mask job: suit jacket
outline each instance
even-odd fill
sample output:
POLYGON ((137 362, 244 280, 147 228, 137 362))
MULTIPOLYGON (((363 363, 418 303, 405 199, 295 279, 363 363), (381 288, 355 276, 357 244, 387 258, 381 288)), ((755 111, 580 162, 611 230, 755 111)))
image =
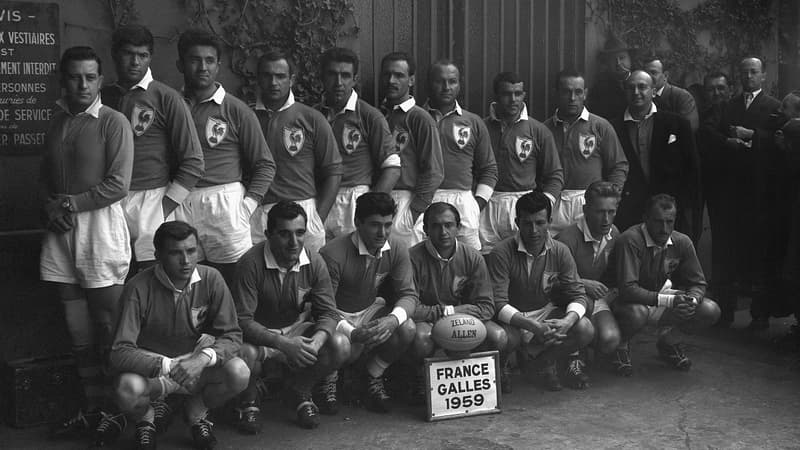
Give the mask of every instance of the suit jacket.
POLYGON ((673 112, 689 120, 693 131, 697 131, 699 124, 698 111, 695 100, 690 92, 679 87, 666 83, 661 95, 654 98, 654 102, 660 111, 661 110, 673 112))
POLYGON ((638 152, 634 148, 624 121, 620 116, 612 122, 630 165, 615 223, 621 231, 641 221, 647 200, 653 195, 660 193, 666 193, 675 197, 678 205, 678 216, 676 222, 676 229, 694 238, 699 235, 702 215, 700 211, 700 184, 699 161, 694 138, 689 121, 672 112, 657 110, 653 116, 653 127, 650 148, 650 179, 646 179, 638 152), (674 136, 674 140, 669 137, 674 136))

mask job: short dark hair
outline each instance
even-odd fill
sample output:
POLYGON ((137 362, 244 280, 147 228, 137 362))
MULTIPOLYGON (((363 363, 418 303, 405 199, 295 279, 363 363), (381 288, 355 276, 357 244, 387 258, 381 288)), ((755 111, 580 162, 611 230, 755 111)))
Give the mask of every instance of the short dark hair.
POLYGON ((289 75, 293 75, 297 73, 297 67, 294 61, 290 55, 286 52, 282 50, 278 49, 270 49, 265 52, 258 60, 257 71, 260 70, 261 65, 266 62, 272 62, 281 60, 285 60, 289 68, 289 75))
POLYGON ((321 74, 330 63, 350 63, 353 67, 353 75, 358 74, 359 68, 359 59, 356 53, 349 49, 341 47, 334 47, 329 49, 322 54, 320 58, 320 72, 321 74))
POLYGON ((703 85, 707 84, 710 80, 718 78, 724 78, 726 83, 726 84, 730 86, 730 79, 728 75, 723 72, 719 71, 714 71, 705 75, 703 79, 703 85))
POLYGON ((766 69, 764 60, 762 57, 755 55, 747 55, 740 59, 738 66, 741 66, 744 61, 748 59, 755 59, 759 61, 761 70, 763 73, 766 69))
POLYGON ((435 67, 445 67, 451 65, 456 68, 459 74, 459 79, 461 76, 461 69, 458 64, 456 64, 452 59, 443 58, 435 61, 429 66, 427 75, 429 84, 432 78, 435 67))
POLYGON ((355 219, 362 221, 371 215, 392 216, 396 215, 397 210, 397 206, 394 200, 388 193, 382 192, 368 192, 363 194, 356 199, 355 219))
POLYGON ((112 54, 116 54, 124 45, 140 46, 147 46, 151 55, 154 51, 154 39, 152 34, 146 26, 138 25, 123 25, 116 29, 112 35, 112 46, 111 48, 112 54))
POLYGON ((516 216, 519 217, 524 213, 529 214, 534 214, 542 210, 546 210, 547 214, 547 219, 550 220, 552 213, 552 206, 550 200, 542 191, 535 190, 521 196, 517 201, 515 207, 516 216))
POLYGON ((409 53, 397 51, 398 52, 392 52, 387 54, 382 58, 380 67, 382 72, 384 65, 389 62, 398 61, 405 61, 408 66, 408 75, 411 76, 415 74, 416 68, 416 64, 413 58, 409 53))
POLYGON ((562 70, 556 75, 555 84, 555 88, 556 90, 560 89, 562 80, 569 78, 579 78, 584 79, 584 83, 586 81, 583 73, 575 69, 566 69, 562 70))
POLYGON ((612 183, 605 181, 595 181, 588 186, 584 194, 585 203, 589 204, 600 198, 615 198, 620 201, 621 197, 621 194, 619 189, 612 183))
POLYGON ((64 51, 59 63, 59 71, 62 78, 66 75, 66 66, 73 61, 82 61, 93 60, 97 62, 98 68, 98 75, 102 75, 102 63, 100 58, 94 50, 93 48, 86 46, 74 46, 76 47, 71 47, 64 51))
POLYGON ((494 77, 492 85, 493 87, 493 93, 496 95, 498 92, 501 83, 506 83, 515 84, 520 83, 524 83, 524 81, 518 74, 514 72, 507 71, 499 73, 494 77))
POLYGON ((280 201, 273 206, 268 212, 267 225, 267 233, 274 231, 278 220, 293 220, 300 216, 307 222, 307 214, 303 208, 298 203, 291 201, 280 201))
POLYGON ((664 193, 660 193, 652 196, 647 200, 644 213, 645 217, 649 216, 650 212, 656 207, 663 211, 668 211, 674 209, 677 211, 677 202, 674 196, 664 193))
POLYGON ((662 70, 666 70, 667 66, 667 62, 661 55, 654 53, 649 53, 640 58, 640 63, 642 67, 647 64, 651 62, 656 61, 660 62, 662 66, 662 70))
POLYGON ((445 202, 434 202, 428 207, 424 213, 423 218, 423 225, 428 226, 434 215, 442 213, 446 211, 451 211, 455 217, 456 225, 460 227, 461 223, 461 219, 460 214, 457 208, 453 205, 449 203, 445 202))
POLYGON ((168 240, 182 241, 193 235, 199 241, 197 229, 185 222, 181 221, 169 221, 161 224, 155 232, 153 240, 154 247, 156 251, 163 250, 168 240))
POLYGON ((196 28, 185 30, 180 36, 177 44, 179 57, 182 61, 191 47, 198 46, 207 46, 212 47, 216 50, 218 59, 222 59, 222 43, 214 34, 207 30, 196 28))

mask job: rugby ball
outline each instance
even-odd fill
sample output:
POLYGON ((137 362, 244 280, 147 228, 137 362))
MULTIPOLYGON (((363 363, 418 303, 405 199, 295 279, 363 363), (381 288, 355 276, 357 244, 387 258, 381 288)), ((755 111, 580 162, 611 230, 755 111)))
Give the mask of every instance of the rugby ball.
POLYGON ((439 319, 434 325, 431 332, 432 339, 439 346, 447 350, 460 352, 472 350, 481 344, 486 337, 486 329, 482 321, 468 314, 453 314, 439 319))

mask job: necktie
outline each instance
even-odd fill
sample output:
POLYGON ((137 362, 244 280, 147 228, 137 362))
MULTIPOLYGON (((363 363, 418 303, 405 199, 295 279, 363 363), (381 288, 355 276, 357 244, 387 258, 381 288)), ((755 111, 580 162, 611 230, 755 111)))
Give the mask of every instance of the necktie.
POLYGON ((749 92, 745 94, 745 109, 748 109, 752 102, 754 98, 753 94, 749 92))

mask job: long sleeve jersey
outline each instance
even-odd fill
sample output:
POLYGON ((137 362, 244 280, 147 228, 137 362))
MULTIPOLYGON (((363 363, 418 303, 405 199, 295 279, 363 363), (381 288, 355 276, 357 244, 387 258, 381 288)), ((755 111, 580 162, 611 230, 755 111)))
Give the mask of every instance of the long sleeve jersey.
POLYGON ((611 182, 621 190, 624 185, 628 171, 628 162, 614 128, 606 119, 590 113, 585 107, 580 116, 571 124, 559 119, 557 113, 545 121, 544 125, 551 131, 559 151, 560 159, 564 172, 564 189, 577 190, 584 190, 592 183, 600 180, 611 182))
POLYGON ((387 241, 377 257, 370 254, 356 232, 340 236, 328 242, 320 251, 328 267, 338 309, 349 313, 361 311, 373 304, 379 291, 388 293, 386 300, 387 304, 403 308, 409 317, 413 317, 415 306, 418 300, 413 278, 413 272, 407 248, 403 243, 396 241, 387 241))
POLYGON ((134 137, 134 150, 133 169, 130 190, 134 191, 158 188, 169 185, 166 195, 180 204, 197 183, 204 173, 203 153, 196 129, 193 125, 191 113, 181 95, 177 91, 154 79, 149 68, 144 78, 138 83, 129 89, 116 85, 106 86, 102 91, 103 98, 107 104, 125 115, 130 121, 134 137))
POLYGON ((578 222, 569 226, 560 232, 556 239, 566 245, 574 259, 579 276, 583 279, 587 279, 600 281, 607 285, 616 285, 616 281, 613 277, 614 269, 612 256, 620 233, 616 226, 612 225, 611 229, 607 235, 602 237, 599 241, 593 237, 589 231, 584 218, 580 218, 578 222))
POLYGON ((518 120, 507 127, 494 113, 494 103, 490 108, 490 114, 485 121, 491 137, 491 144, 494 151, 498 169, 498 180, 494 191, 505 192, 515 192, 530 191, 538 188, 558 199, 564 183, 564 173, 552 133, 543 124, 528 116, 526 106, 522 111, 518 120))
POLYGON ((343 172, 341 187, 351 187, 361 185, 372 186, 382 170, 391 167, 401 168, 400 157, 393 137, 385 118, 380 111, 359 98, 354 90, 343 111, 335 111, 323 103, 315 106, 329 121, 341 155, 343 172))
POLYGON ((70 113, 65 103, 60 100, 56 103, 60 108, 54 113, 45 141, 45 148, 41 168, 41 176, 46 195, 71 195, 73 204, 77 212, 99 209, 113 204, 126 196, 129 188, 133 161, 133 138, 130 125, 122 114, 102 104, 99 95, 85 111, 74 115, 70 113))
POLYGON ((395 146, 401 158, 402 170, 400 178, 395 186, 395 190, 407 190, 413 193, 410 205, 411 210, 421 214, 431 203, 435 192, 442 182, 443 178, 443 157, 437 128, 434 119, 423 109, 415 104, 413 97, 385 112, 386 118, 395 141, 395 146))
POLYGON ((206 187, 243 181, 245 173, 249 181, 246 194, 260 201, 269 188, 275 174, 275 162, 260 127, 258 120, 253 112, 245 103, 231 95, 227 95, 223 87, 219 85, 212 97, 195 104, 189 103, 203 152, 205 167, 205 175, 197 182, 197 187, 206 187))
POLYGON ((563 244, 550 238, 546 240, 543 250, 539 255, 530 255, 518 237, 510 237, 500 242, 491 252, 488 264, 489 273, 494 289, 495 308, 499 312, 508 304, 522 312, 538 310, 550 303, 578 312, 581 317, 589 305, 584 287, 579 280, 575 264, 568 248, 563 244))
POLYGON ((235 307, 225 281, 217 270, 206 266, 198 265, 187 286, 181 291, 175 288, 159 264, 141 272, 127 282, 121 298, 122 310, 110 357, 112 368, 122 372, 133 372, 149 378, 159 376, 162 365, 162 356, 171 358, 193 352, 197 341, 203 333, 213 336, 215 340, 211 348, 217 356, 216 365, 222 365, 237 354, 242 341, 242 335, 237 320, 235 307))
POLYGON ((702 299, 705 295, 706 281, 691 239, 683 233, 674 231, 664 247, 659 247, 651 238, 644 224, 640 224, 630 228, 620 235, 616 248, 617 277, 621 301, 651 305, 656 305, 658 301, 658 294, 667 279, 671 280, 673 288, 684 291, 691 297, 702 299))
POLYGON ((317 253, 309 256, 304 249, 295 267, 286 270, 280 267, 269 249, 268 242, 262 242, 252 248, 239 260, 232 288, 232 292, 244 341, 257 345, 262 345, 269 330, 283 328, 297 322, 304 312, 309 311, 316 330, 324 331, 332 336, 340 315, 335 311, 335 304, 331 282, 325 262, 317 253))
POLYGON ((428 239, 412 247, 409 252, 414 272, 414 280, 418 291, 419 299, 413 317, 415 321, 433 322, 441 318, 441 306, 453 305, 456 313, 465 313, 484 321, 491 319, 495 313, 492 287, 484 259, 480 252, 469 246, 457 244, 454 255, 448 259, 442 259, 428 239))
POLYGON ((294 101, 293 95, 290 91, 286 104, 277 111, 268 110, 259 97, 254 107, 255 111, 276 163, 276 172, 271 186, 264 198, 263 203, 274 203, 282 200, 297 201, 316 197, 318 183, 332 175, 342 175, 342 161, 330 126, 324 116, 318 111, 310 107, 294 101))
POLYGON ((444 178, 439 188, 443 189, 466 190, 472 190, 486 200, 490 199, 498 178, 497 162, 491 145, 489 132, 483 120, 477 115, 465 110, 456 102, 454 109, 443 116, 439 110, 429 108, 426 104, 425 108, 437 122, 443 157, 444 171, 444 178))

